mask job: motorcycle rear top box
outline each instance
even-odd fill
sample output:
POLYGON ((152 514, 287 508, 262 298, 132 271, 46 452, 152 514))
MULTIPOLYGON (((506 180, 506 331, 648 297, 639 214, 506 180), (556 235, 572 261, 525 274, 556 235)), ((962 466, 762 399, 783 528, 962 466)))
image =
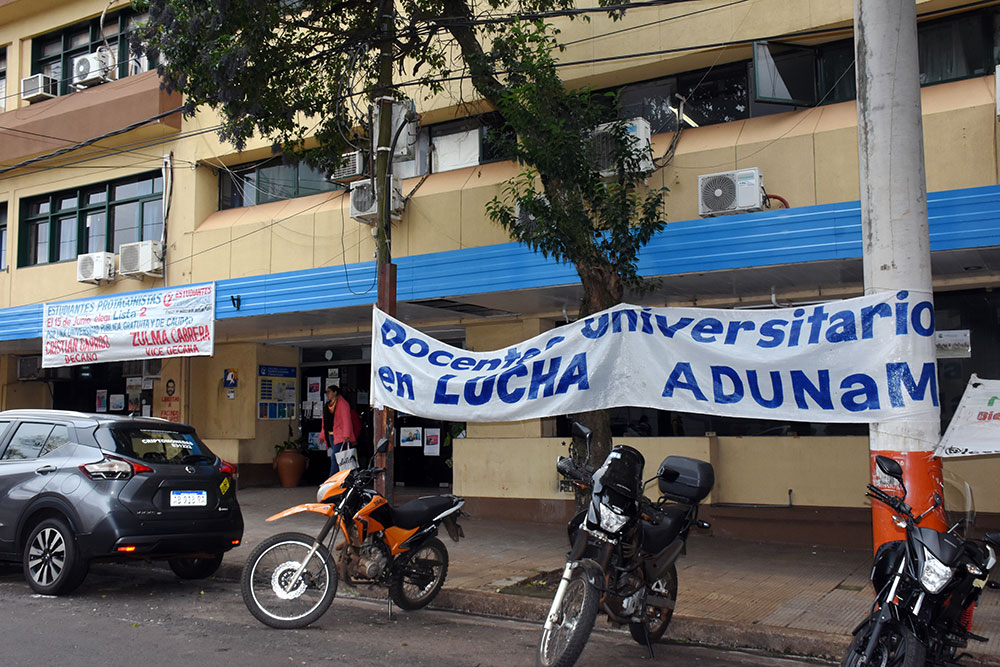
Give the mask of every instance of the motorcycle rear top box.
POLYGON ((713 487, 715 478, 713 467, 710 463, 693 458, 678 456, 668 456, 662 461, 658 474, 660 478, 658 482, 660 493, 670 500, 689 504, 699 502, 707 496, 713 487), (675 472, 677 477, 672 481, 666 481, 674 477, 675 472))

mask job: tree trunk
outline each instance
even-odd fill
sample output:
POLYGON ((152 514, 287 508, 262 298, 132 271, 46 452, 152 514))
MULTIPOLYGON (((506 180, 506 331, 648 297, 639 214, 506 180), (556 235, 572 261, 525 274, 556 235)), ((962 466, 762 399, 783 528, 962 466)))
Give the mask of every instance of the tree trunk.
MULTIPOLYGON (((624 292, 620 279, 614 268, 606 264, 592 265, 577 264, 576 267, 581 279, 584 295, 579 313, 581 319, 622 302, 624 292)), ((573 415, 573 419, 581 423, 592 431, 590 454, 586 462, 594 471, 601 466, 611 450, 612 440, 610 421, 610 412, 605 409, 573 415)), ((576 496, 577 509, 583 509, 589 501, 589 495, 577 491, 576 496)))

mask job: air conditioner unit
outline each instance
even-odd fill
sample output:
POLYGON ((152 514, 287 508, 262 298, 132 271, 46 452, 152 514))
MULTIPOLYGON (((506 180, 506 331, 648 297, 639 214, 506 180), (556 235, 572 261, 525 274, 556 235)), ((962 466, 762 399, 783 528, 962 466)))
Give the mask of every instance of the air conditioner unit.
POLYGON ((45 375, 45 371, 42 367, 42 359, 41 355, 34 355, 30 356, 18 357, 17 362, 17 378, 21 381, 30 381, 42 379, 45 375))
POLYGON ((26 101, 31 102, 39 101, 56 97, 58 93, 58 82, 55 78, 42 74, 37 74, 21 79, 21 98, 26 101))
POLYGON ((748 168, 739 170, 698 176, 698 198, 699 216, 706 217, 762 210, 764 201, 763 188, 763 176, 759 168, 748 168))
POLYGON ((95 85, 111 80, 114 69, 114 56, 109 50, 101 50, 96 52, 80 56, 73 59, 72 72, 72 85, 79 87, 95 85))
POLYGON ((109 252, 96 252, 79 255, 77 259, 77 281, 82 282, 98 284, 102 281, 110 281, 115 277, 114 254, 109 252))
MULTIPOLYGON (((529 212, 526 208, 522 207, 520 201, 515 202, 515 219, 519 227, 524 228, 529 228, 534 226, 537 220, 536 216, 529 212)), ((535 200, 543 203, 548 201, 544 195, 536 195, 535 200)))
MULTIPOLYGON (((377 220, 377 201, 372 179, 364 179, 351 183, 350 200, 350 217, 365 224, 374 225, 377 220)), ((392 180, 390 204, 390 213, 394 219, 398 220, 403 209, 403 202, 400 179, 393 175, 392 180)))
MULTIPOLYGON (((615 147, 609 129, 614 123, 606 123, 596 127, 594 132, 595 160, 602 177, 614 176, 617 172, 614 162, 615 147)), ((630 119, 624 120, 625 128, 635 147, 646 152, 640 163, 640 171, 648 173, 653 171, 655 167, 650 149, 651 145, 651 131, 649 122, 645 118, 637 117, 630 119)))
POLYGON ((162 370, 162 359, 156 358, 152 359, 146 359, 142 360, 142 374, 143 378, 148 378, 157 379, 161 378, 162 370))
POLYGON ((364 175, 364 153, 361 151, 353 151, 342 154, 341 159, 341 164, 328 175, 329 181, 351 181, 359 178, 364 175))
MULTIPOLYGON (((401 126, 406 125, 406 128, 400 131, 393 154, 393 159, 409 160, 413 158, 414 154, 417 136, 417 124, 412 101, 392 101, 392 119, 389 140, 390 144, 401 126)), ((379 116, 380 107, 376 105, 373 120, 374 127, 373 136, 377 136, 380 125, 379 116)))
POLYGON ((162 278, 163 268, 163 256, 160 241, 147 240, 138 242, 121 244, 119 248, 119 259, 118 274, 125 276, 149 275, 162 278))

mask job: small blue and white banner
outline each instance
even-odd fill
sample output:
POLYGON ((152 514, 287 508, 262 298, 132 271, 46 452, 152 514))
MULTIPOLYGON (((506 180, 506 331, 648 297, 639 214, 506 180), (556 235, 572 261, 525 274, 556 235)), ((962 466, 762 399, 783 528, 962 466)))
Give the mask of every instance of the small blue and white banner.
POLYGON ((803 307, 774 310, 726 310, 695 308, 652 308, 622 304, 502 350, 476 353, 446 345, 374 308, 372 352, 372 404, 434 419, 482 422, 511 421, 627 406, 738 417, 817 422, 876 422, 889 420, 934 418, 938 400, 936 369, 932 360, 914 366, 913 358, 934 359, 934 313, 932 303, 919 293, 898 291, 803 307))

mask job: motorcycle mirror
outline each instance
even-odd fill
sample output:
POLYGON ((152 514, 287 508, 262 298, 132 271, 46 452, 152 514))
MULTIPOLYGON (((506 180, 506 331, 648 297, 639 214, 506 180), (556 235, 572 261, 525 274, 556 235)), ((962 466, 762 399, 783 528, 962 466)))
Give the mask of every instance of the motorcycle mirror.
POLYGON ((880 455, 876 457, 876 462, 877 466, 883 473, 892 478, 902 482, 903 473, 902 468, 899 463, 895 460, 885 456, 880 455))
POLYGON ((934 503, 935 507, 937 507, 943 505, 943 500, 941 496, 937 493, 935 492, 933 496, 934 503))
POLYGON ((375 449, 375 454, 384 454, 388 449, 389 442, 388 438, 382 438, 378 443, 375 449))
POLYGON ((574 422, 572 428, 572 434, 574 438, 580 438, 584 440, 589 444, 590 437, 592 436, 592 430, 578 422, 574 422))

